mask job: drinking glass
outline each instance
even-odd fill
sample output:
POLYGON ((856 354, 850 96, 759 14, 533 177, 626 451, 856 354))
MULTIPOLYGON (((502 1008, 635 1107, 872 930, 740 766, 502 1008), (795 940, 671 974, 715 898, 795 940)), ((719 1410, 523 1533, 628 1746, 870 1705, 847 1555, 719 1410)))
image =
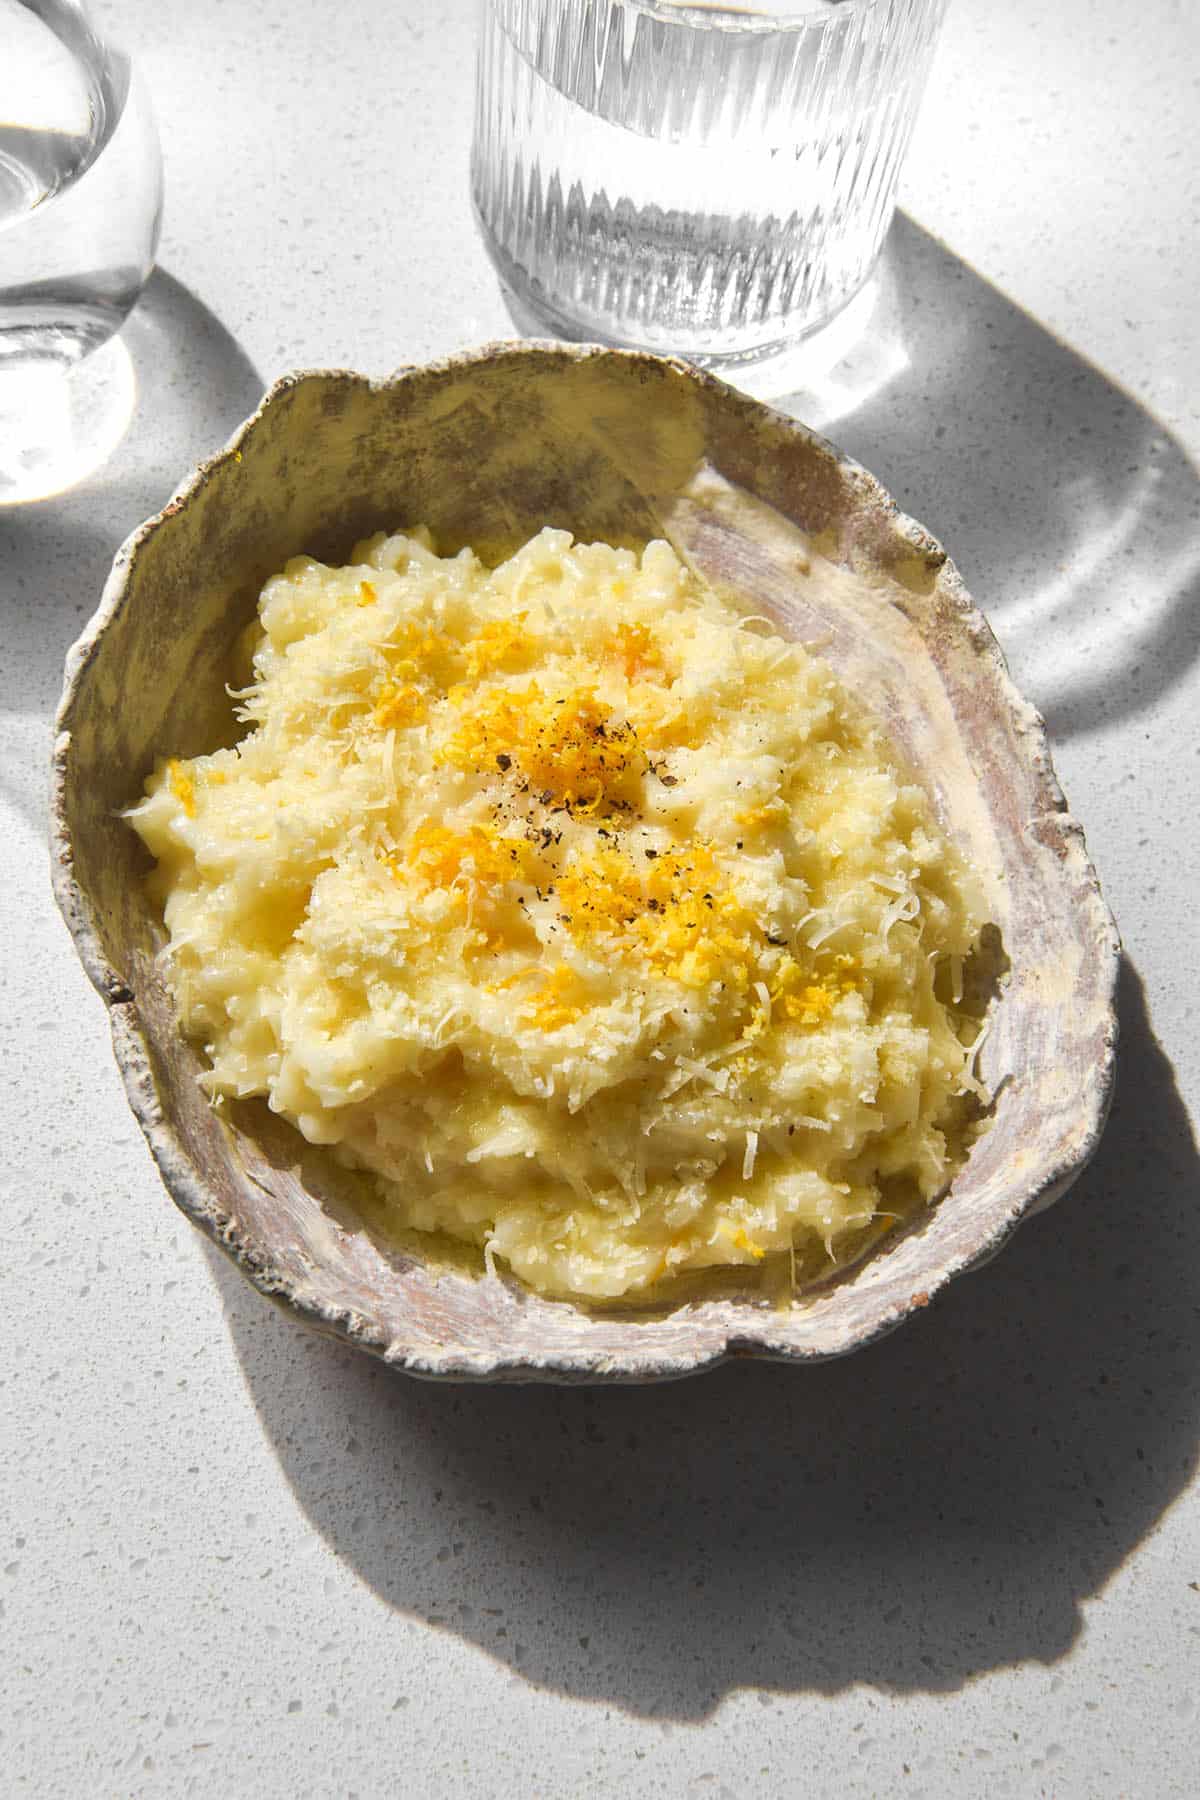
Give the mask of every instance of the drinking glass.
POLYGON ((118 331, 152 270, 161 214, 162 176, 157 134, 147 96, 127 57, 101 39, 80 0, 0 0, 0 501, 59 480, 66 464, 78 465, 81 427, 89 427, 86 381, 71 382, 71 372, 118 331))
POLYGON ((715 366, 761 363, 824 325, 850 301, 873 269, 893 213, 896 188, 947 0, 762 0, 753 8, 659 0, 484 0, 472 162, 473 200, 484 240, 518 314, 560 335, 676 352, 715 366))

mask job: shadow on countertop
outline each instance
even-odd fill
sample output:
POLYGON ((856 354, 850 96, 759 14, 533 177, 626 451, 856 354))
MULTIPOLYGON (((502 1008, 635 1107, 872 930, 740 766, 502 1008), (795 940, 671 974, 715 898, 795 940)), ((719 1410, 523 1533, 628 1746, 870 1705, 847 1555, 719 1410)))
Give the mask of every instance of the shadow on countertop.
POLYGON ((1197 1370, 1200 1162, 1171 1068, 1155 1038, 1138 975, 1126 964, 1121 984, 1122 1060, 1115 1110, 1096 1159, 1072 1193, 1043 1219, 1029 1223, 993 1265, 959 1282, 888 1341, 841 1362, 810 1368, 736 1365, 678 1385, 642 1389, 454 1388, 421 1384, 308 1332, 264 1305, 214 1249, 207 1249, 251 1395, 298 1500, 340 1557, 391 1607, 476 1644, 535 1684, 660 1718, 700 1719, 732 1689, 833 1692, 863 1681, 891 1691, 949 1691, 986 1669, 1062 1657, 1079 1633, 1083 1611, 1179 1493, 1195 1467, 1200 1406, 1197 1370))
POLYGON ((1001 641, 1018 687, 1045 715, 1052 738, 1064 739, 1142 711, 1186 675, 1200 653, 1200 476, 1183 448, 1144 408, 902 213, 889 236, 869 325, 839 363, 773 403, 818 428, 875 474, 898 502, 945 544, 1001 641))
MULTIPOLYGON (((738 1365, 672 1388, 594 1390, 441 1388, 417 1384, 305 1331, 268 1307, 208 1248, 248 1388, 287 1477, 314 1527, 374 1593, 396 1610, 477 1645, 533 1683, 652 1717, 700 1719, 733 1689, 834 1692, 861 1681, 898 1692, 951 1690, 984 1670, 1063 1656, 1079 1633, 1084 1603, 1097 1595, 1190 1479, 1196 1463, 1200 1163, 1172 1070, 1154 1036, 1139 978, 1127 964, 1120 990, 1124 1040, 1115 1111, 1095 1162, 1068 1198, 891 1339, 846 1361, 808 1370, 738 1365)), ((1180 677, 1198 651, 1196 476, 1182 452, 1141 408, 904 220, 889 251, 904 296, 903 367, 826 428, 947 541, 1011 654, 1015 672, 1061 736, 1143 707, 1180 677)), ((0 709, 46 721, 58 697, 63 655, 93 607, 117 544, 256 405, 263 384, 233 339, 187 290, 160 271, 129 327, 141 398, 126 444, 86 490, 0 516, 6 595, 0 709)))

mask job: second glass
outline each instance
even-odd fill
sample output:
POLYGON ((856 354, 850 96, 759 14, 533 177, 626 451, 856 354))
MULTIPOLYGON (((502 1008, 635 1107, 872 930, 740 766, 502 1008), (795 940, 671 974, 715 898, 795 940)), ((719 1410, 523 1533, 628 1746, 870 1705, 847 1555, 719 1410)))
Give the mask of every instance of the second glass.
POLYGON ((0 279, 0 374, 13 366, 39 362, 70 367, 118 332, 153 267, 162 203, 161 157, 149 101, 126 56, 100 39, 81 0, 0 0, 0 279))
POLYGON ((661 0, 484 0, 472 173, 474 205, 490 253, 518 308, 559 335, 672 351, 714 365, 758 362, 786 349, 840 312, 871 273, 892 216, 898 179, 947 0, 763 0, 755 10, 661 0))

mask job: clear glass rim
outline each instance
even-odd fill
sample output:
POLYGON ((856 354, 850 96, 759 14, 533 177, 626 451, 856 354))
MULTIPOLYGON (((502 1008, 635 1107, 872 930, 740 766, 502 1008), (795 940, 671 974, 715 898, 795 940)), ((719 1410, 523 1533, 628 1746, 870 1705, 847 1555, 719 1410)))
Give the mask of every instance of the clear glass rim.
POLYGON ((750 4, 743 6, 729 3, 725 0, 617 0, 628 10, 667 22, 737 34, 754 34, 771 31, 792 30, 835 18, 879 10, 888 0, 795 0, 786 10, 767 12, 750 4))

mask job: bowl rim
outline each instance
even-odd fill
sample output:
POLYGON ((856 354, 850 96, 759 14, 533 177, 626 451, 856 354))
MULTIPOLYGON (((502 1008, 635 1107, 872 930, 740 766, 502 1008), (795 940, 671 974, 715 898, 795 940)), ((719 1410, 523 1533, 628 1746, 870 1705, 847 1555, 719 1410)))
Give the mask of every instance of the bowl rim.
MULTIPOLYGON (((114 1054, 129 1102, 172 1200, 261 1293, 301 1320, 416 1376, 461 1381, 586 1383, 667 1381, 705 1372, 733 1359, 807 1363, 836 1359, 877 1341, 924 1307, 955 1277, 987 1262, 1002 1249, 1021 1222, 1053 1204, 1082 1172, 1096 1150, 1112 1102, 1118 1032, 1116 996, 1122 945, 1078 822, 1072 817, 1053 767, 1044 719, 1016 688, 997 639, 939 539, 903 510, 875 476, 802 421, 750 396, 681 358, 591 344, 538 339, 498 339, 425 363, 404 364, 381 378, 342 368, 302 368, 281 375, 220 447, 185 475, 162 508, 131 531, 118 548, 95 611, 66 655, 62 693, 54 718, 50 805, 51 876, 54 895, 84 968, 108 1009, 114 1054), (955 607, 958 631, 970 636, 975 653, 985 661, 998 698, 1023 723, 1034 780, 1080 878, 1079 906, 1092 909, 1105 1026, 1102 1057, 1086 1090, 1087 1124, 1069 1152, 1020 1198, 984 1241, 936 1265, 924 1286, 839 1348, 819 1349, 771 1339, 768 1313, 763 1330, 728 1333, 720 1345, 623 1360, 580 1346, 578 1353, 479 1352, 452 1345, 437 1353, 391 1342, 359 1312, 331 1309, 295 1290, 227 1215, 166 1117, 156 1086, 134 994, 107 958, 90 898, 76 878, 67 804, 74 709, 104 634, 129 600, 132 568, 143 546, 198 494, 221 466, 236 460, 268 411, 285 394, 310 382, 350 384, 376 393, 414 381, 464 373, 501 357, 548 357, 576 364, 596 359, 669 368, 693 384, 736 400, 831 462, 852 490, 880 514, 888 530, 924 557, 955 607)), ((604 1317, 621 1318, 620 1310, 604 1308, 604 1317)))

